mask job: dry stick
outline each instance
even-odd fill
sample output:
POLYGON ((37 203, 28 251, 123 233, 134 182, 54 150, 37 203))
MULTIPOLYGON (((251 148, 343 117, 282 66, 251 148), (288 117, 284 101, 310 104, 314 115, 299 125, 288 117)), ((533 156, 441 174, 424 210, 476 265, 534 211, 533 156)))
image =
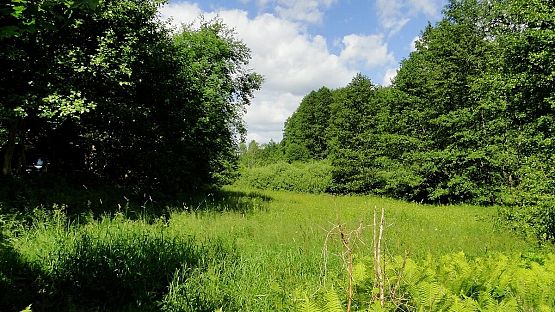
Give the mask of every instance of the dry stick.
MULTIPOLYGON (((374 227, 373 231, 374 263, 374 285, 378 284, 379 296, 380 303, 383 309, 385 302, 385 283, 384 279, 385 263, 385 259, 382 264, 382 246, 383 232, 385 220, 385 212, 383 207, 381 216, 379 234, 377 234, 376 215, 376 207, 374 207, 374 227)), ((374 301, 376 297, 372 297, 372 301, 374 301)))
MULTIPOLYGON (((375 286, 378 280, 377 269, 377 265, 376 261, 377 257, 377 239, 376 234, 377 236, 376 225, 376 206, 374 207, 373 226, 373 253, 374 253, 373 257, 373 261, 374 267, 373 265, 374 271, 374 284, 375 286)), ((373 302, 374 300, 374 294, 372 300, 373 302)))
POLYGON ((320 286, 325 288, 326 284, 327 268, 328 248, 328 243, 331 236, 332 236, 336 229, 340 228, 339 227, 338 225, 334 225, 333 228, 328 231, 326 237, 322 251, 322 255, 323 261, 322 265, 320 269, 321 273, 320 272, 321 279, 320 286))
POLYGON ((347 296, 348 301, 347 306, 347 312, 351 311, 352 300, 353 294, 353 262, 352 249, 349 243, 350 238, 345 235, 343 226, 340 226, 339 228, 342 242, 344 247, 345 247, 347 259, 346 263, 347 265, 347 270, 349 279, 348 283, 347 296))
POLYGON ((377 247, 375 251, 374 251, 376 255, 375 262, 377 266, 376 274, 378 275, 379 291, 379 298, 382 309, 385 304, 385 299, 384 270, 385 264, 384 262, 382 268, 382 249, 381 244, 383 237, 383 232, 385 220, 384 212, 384 208, 382 207, 381 215, 381 219, 378 238, 377 243, 377 247))

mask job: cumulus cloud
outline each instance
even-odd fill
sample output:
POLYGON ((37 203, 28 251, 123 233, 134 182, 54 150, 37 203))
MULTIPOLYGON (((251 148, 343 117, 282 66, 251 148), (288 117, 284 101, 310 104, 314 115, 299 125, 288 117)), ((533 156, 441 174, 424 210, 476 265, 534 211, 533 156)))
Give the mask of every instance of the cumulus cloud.
POLYGON ((390 86, 395 78, 397 74, 398 70, 397 68, 389 68, 391 69, 387 69, 384 75, 383 81, 382 84, 384 86, 390 86))
POLYGON ((373 68, 385 65, 389 65, 395 62, 393 54, 388 50, 387 43, 383 42, 383 35, 375 35, 365 36, 353 34, 344 37, 342 41, 344 48, 341 52, 340 57, 344 61, 357 64, 362 61, 367 68, 373 68))
MULTIPOLYGON (((270 13, 260 14, 255 17, 249 17, 247 12, 240 10, 223 10, 216 12, 203 12, 196 4, 183 2, 166 5, 161 12, 163 17, 173 17, 174 24, 190 23, 196 19, 199 14, 203 14, 206 20, 217 16, 236 31, 237 35, 251 50, 252 59, 249 66, 266 78, 261 90, 257 92, 251 106, 247 108, 246 120, 249 140, 254 139, 260 142, 275 141, 281 140, 283 124, 294 111, 304 96, 310 92, 323 86, 334 88, 345 86, 360 69, 361 63, 365 68, 385 70, 392 67, 393 57, 381 35, 366 36, 358 35, 349 35, 342 38, 342 52, 334 54, 330 51, 326 39, 319 35, 311 35, 306 32, 302 25, 293 18, 287 18, 280 14, 275 15, 270 13)), ((331 5, 336 0, 321 0, 316 2, 321 6, 331 5)), ((278 3, 293 3, 296 1, 277 0, 278 3)))
POLYGON ((173 25, 177 27, 184 23, 187 24, 192 22, 198 19, 198 18, 203 12, 200 8, 197 3, 180 2, 182 3, 171 3, 164 6, 159 10, 163 18, 170 19, 173 25))
POLYGON ((275 10, 280 17, 290 20, 312 23, 321 23, 324 15, 324 11, 330 7, 337 0, 307 0, 303 1, 293 0, 277 0, 275 10))
POLYGON ((376 0, 376 5, 378 13, 378 17, 381 25, 390 35, 396 34, 414 17, 421 14, 429 18, 433 18, 437 17, 443 4, 443 0, 376 0))

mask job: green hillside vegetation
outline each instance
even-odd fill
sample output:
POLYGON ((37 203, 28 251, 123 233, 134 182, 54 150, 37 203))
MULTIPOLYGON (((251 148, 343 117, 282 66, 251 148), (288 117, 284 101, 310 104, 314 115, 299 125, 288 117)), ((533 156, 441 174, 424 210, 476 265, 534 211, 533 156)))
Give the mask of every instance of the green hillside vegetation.
POLYGON ((404 60, 391 86, 378 86, 360 73, 347 85, 337 89, 321 88, 309 93, 285 124, 282 142, 245 143, 244 111, 264 79, 249 68, 250 50, 218 19, 173 29, 157 15, 164 0, 11 0, 0 4, 0 311, 530 311, 555 311, 555 5, 545 0, 450 0, 441 21, 424 29, 414 51, 404 60), (385 222, 378 218, 384 208, 385 222))
POLYGON ((543 240, 555 240, 555 147, 553 139, 555 135, 555 82, 555 56, 554 7, 544 1, 475 1, 453 0, 445 8, 443 20, 426 28, 416 43, 416 50, 403 62, 391 87, 378 87, 360 73, 345 87, 333 90, 324 87, 307 95, 300 104, 297 110, 285 123, 284 138, 280 145, 282 158, 289 162, 323 160, 331 164, 332 184, 328 191, 335 193, 358 193, 384 195, 416 202, 439 203, 466 203, 507 206, 504 216, 515 221, 515 226, 543 240))
POLYGON ((31 303, 33 311, 73 310, 142 311, 238 311, 300 311, 309 303, 326 302, 324 298, 332 289, 343 303, 347 275, 341 255, 343 251, 338 235, 329 235, 334 225, 343 224, 348 230, 364 227, 354 247, 357 272, 357 286, 354 304, 360 311, 372 305, 372 222, 374 207, 384 207, 386 214, 384 241, 388 274, 393 280, 402 262, 397 255, 409 254, 402 291, 394 296, 412 310, 431 306, 438 311, 449 305, 471 305, 508 306, 522 308, 555 307, 555 299, 551 290, 555 279, 553 247, 540 247, 533 241, 526 241, 495 224, 495 209, 473 206, 438 206, 415 204, 369 196, 310 195, 299 193, 241 191, 235 188, 229 188, 222 193, 213 194, 200 201, 164 208, 148 202, 146 209, 160 213, 142 212, 138 218, 132 211, 142 209, 131 204, 96 218, 92 215, 74 214, 70 206, 54 206, 45 211, 38 209, 25 215, 4 214, 2 218, 2 239, 0 275, 0 305, 3 311, 19 311, 31 303), (427 296, 436 296, 436 291, 442 294, 434 301, 427 296))

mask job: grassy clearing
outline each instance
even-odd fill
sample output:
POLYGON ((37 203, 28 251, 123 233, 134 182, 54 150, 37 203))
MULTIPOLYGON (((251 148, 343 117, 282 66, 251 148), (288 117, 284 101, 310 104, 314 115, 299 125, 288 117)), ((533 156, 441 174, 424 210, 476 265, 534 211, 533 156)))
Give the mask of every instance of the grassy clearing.
MULTIPOLYGON (((223 237, 235 237, 239 243, 244 242, 243 247, 256 249, 263 246, 306 247, 321 249, 327 232, 335 224, 346 224, 347 228, 356 228, 360 222, 370 227, 372 221, 374 207, 386 209, 386 243, 389 253, 396 255, 409 251, 412 257, 422 259, 428 255, 435 256, 462 251, 469 256, 482 256, 490 252, 535 252, 539 250, 534 242, 524 240, 495 225, 496 208, 464 205, 444 206, 423 205, 370 196, 349 196, 315 195, 299 193, 266 191, 253 192, 273 200, 261 207, 263 212, 245 215, 232 213, 222 214, 207 213, 195 214, 172 214, 172 223, 187 227, 194 233, 201 235, 223 237)), ((370 243, 371 234, 369 229, 365 240, 370 243)), ((361 248, 360 253, 370 252, 370 248, 361 248)))
MULTIPOLYGON (((374 207, 384 207, 386 212, 386 254, 392 258, 409 251, 411 258, 417 262, 462 252, 470 259, 499 254, 516 255, 524 253, 529 259, 554 250, 548 246, 539 247, 535 243, 526 241, 495 225, 495 209, 470 206, 434 206, 414 204, 375 197, 315 195, 269 191, 247 191, 228 186, 223 193, 208 197, 199 202, 160 209, 153 215, 146 214, 129 219, 123 211, 99 218, 85 215, 68 219, 62 208, 49 213, 36 212, 24 218, 31 219, 26 225, 11 220, 9 215, 3 215, 0 270, 1 310, 22 309, 32 302, 34 311, 68 310, 147 311, 214 311, 221 307, 228 311, 284 311, 297 310, 310 298, 318 298, 324 283, 328 286, 334 285, 341 294, 345 278, 338 237, 333 237, 328 243, 327 274, 322 278, 322 251, 328 231, 336 224, 343 224, 352 230, 361 224, 371 226, 374 207)), ((367 263, 371 252, 371 228, 367 227, 355 249, 357 263, 367 263)))

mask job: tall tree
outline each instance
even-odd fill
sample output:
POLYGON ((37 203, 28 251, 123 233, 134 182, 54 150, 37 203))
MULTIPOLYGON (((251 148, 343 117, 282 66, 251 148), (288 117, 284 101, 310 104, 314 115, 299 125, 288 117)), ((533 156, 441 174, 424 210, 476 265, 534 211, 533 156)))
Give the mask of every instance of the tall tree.
POLYGON ((376 88, 369 79, 361 74, 357 74, 346 87, 335 91, 331 108, 331 121, 327 136, 328 135, 330 147, 330 156, 334 170, 334 181, 337 185, 338 191, 368 192, 368 186, 364 178, 365 147, 364 144, 365 138, 363 134, 367 122, 371 119, 371 115, 375 112, 373 108, 369 107, 369 103, 375 92, 376 88))
POLYGON ((318 90, 310 92, 307 96, 305 96, 297 109, 289 119, 285 122, 283 143, 287 154, 290 160, 300 160, 305 158, 316 159, 325 159, 328 153, 328 143, 326 139, 326 133, 329 125, 330 107, 332 99, 332 91, 325 87, 323 87, 318 90))
MULTIPOLYGON (((196 188, 225 179, 227 172, 236 166, 238 142, 245 132, 241 117, 255 90, 260 86, 262 78, 247 68, 251 52, 220 21, 205 22, 198 28, 185 28, 175 34, 157 17, 162 0, 105 0, 92 10, 71 9, 65 19, 58 18, 60 13, 43 12, 50 24, 47 28, 44 23, 34 31, 25 31, 1 39, 7 48, 0 51, 1 72, 1 128, 6 130, 1 141, 6 158, 4 172, 10 174, 10 151, 16 143, 39 148, 51 158, 53 167, 61 174, 76 170, 91 173, 132 187, 163 189, 168 192, 196 188)), ((68 1, 56 1, 55 7, 67 5, 68 1)))

